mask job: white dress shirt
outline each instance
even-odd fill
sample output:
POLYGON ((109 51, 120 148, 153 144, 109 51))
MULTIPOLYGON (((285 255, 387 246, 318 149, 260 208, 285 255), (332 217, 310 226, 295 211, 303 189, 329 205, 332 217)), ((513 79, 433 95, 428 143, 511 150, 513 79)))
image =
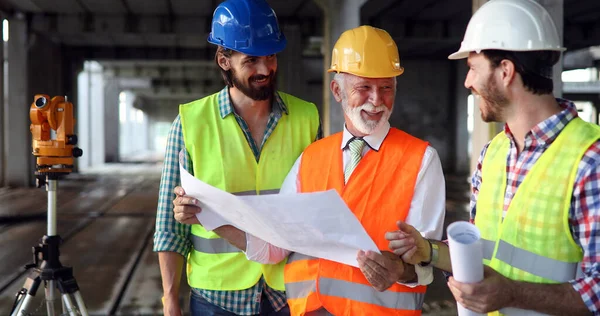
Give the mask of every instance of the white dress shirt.
MULTIPOLYGON (((427 146, 417 178, 414 193, 409 212, 405 221, 417 229, 424 237, 437 240, 441 240, 445 213, 445 182, 439 157, 435 149, 427 146)), ((290 251, 274 246, 250 234, 246 234, 247 242, 246 255, 248 259, 256 262, 273 264, 279 262, 289 255, 290 251)), ((390 129, 390 125, 387 121, 386 124, 370 135, 363 137, 368 146, 364 146, 362 157, 370 150, 378 151, 390 129)), ((285 194, 296 193, 300 187, 298 173, 302 154, 296 161, 281 187, 280 193, 285 194)), ((432 266, 422 267, 416 264, 415 268, 418 278, 418 283, 404 284, 409 286, 426 285, 433 281, 432 266)), ((346 145, 354 137, 344 126, 343 137, 340 147, 343 152, 343 169, 346 165, 350 157, 350 153, 346 145)))

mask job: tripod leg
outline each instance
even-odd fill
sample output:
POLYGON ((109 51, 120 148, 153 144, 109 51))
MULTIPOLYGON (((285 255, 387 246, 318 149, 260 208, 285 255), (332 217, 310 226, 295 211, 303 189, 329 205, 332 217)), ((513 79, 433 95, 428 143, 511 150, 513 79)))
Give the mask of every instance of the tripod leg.
POLYGON ((82 316, 88 316, 88 313, 84 303, 83 299, 79 290, 74 293, 74 296, 80 312, 82 316))
POLYGON ((55 309, 54 302, 57 297, 56 296, 56 285, 55 281, 49 280, 51 281, 47 281, 46 290, 46 297, 47 315, 50 316, 54 316, 55 314, 55 309))
POLYGON ((65 307, 67 308, 64 312, 71 316, 78 316, 77 309, 74 305, 71 299, 70 294, 66 293, 63 293, 62 295, 62 299, 65 307))
POLYGON ((21 302, 18 303, 11 316, 29 315, 30 311, 27 310, 38 289, 41 283, 41 278, 38 274, 34 277, 30 275, 25 283, 23 287, 24 292, 25 296, 21 298, 21 302))

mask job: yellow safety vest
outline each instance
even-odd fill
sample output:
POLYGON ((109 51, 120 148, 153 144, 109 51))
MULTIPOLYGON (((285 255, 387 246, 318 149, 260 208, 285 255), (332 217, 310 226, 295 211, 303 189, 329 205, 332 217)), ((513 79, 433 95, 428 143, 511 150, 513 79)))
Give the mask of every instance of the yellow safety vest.
MULTIPOLYGON (((195 177, 215 187, 237 195, 252 195, 277 193, 285 178, 295 161, 307 146, 315 140, 319 125, 318 113, 315 105, 279 91, 278 93, 288 109, 288 114, 283 114, 274 130, 262 148, 260 158, 258 163, 234 115, 229 115, 224 118, 219 114, 218 93, 190 103, 180 106, 180 115, 185 146, 191 158, 195 177)), ((265 265, 247 260, 244 253, 213 232, 208 232, 200 225, 192 225, 191 234, 193 249, 188 256, 187 265, 188 282, 191 287, 212 290, 242 290, 254 286, 263 274, 268 285, 277 290, 284 291, 283 272, 285 261, 275 265, 265 265)))
MULTIPOLYGON (((569 228, 568 217, 577 169, 583 156, 590 146, 600 138, 600 127, 585 122, 579 118, 575 118, 563 129, 555 140, 536 162, 519 187, 503 219, 504 198, 507 184, 506 161, 510 145, 510 141, 503 132, 497 135, 488 147, 482 166, 482 180, 476 207, 477 211, 475 222, 481 233, 483 248, 484 263, 510 279, 536 283, 562 283, 575 279, 577 266, 583 257, 582 249, 575 243, 569 228)), ((530 310, 526 315, 541 315, 530 310)), ((502 310, 491 315, 502 314, 506 311, 502 310)))

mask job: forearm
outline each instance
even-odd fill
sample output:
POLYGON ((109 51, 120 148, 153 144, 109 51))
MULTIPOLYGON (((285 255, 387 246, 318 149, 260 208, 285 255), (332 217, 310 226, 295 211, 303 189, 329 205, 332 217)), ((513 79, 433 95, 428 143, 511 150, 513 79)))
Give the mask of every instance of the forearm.
POLYGON ((227 240, 229 243, 243 251, 246 251, 246 233, 237 228, 233 226, 229 225, 225 225, 214 229, 214 232, 223 238, 227 240))
POLYGON ((438 254, 438 259, 433 262, 432 263, 433 266, 444 271, 452 273, 452 269, 448 245, 443 242, 439 241, 430 240, 431 243, 435 243, 439 247, 438 254))
POLYGON ((159 264, 161 273, 163 292, 165 297, 177 299, 179 295, 180 284, 183 266, 184 262, 184 258, 179 253, 173 252, 158 252, 159 264))
POLYGON ((515 282, 514 302, 512 307, 529 310, 534 310, 543 313, 554 315, 567 315, 571 316, 584 315, 590 315, 592 314, 583 301, 580 294, 568 283, 558 284, 542 284, 522 282, 515 282))

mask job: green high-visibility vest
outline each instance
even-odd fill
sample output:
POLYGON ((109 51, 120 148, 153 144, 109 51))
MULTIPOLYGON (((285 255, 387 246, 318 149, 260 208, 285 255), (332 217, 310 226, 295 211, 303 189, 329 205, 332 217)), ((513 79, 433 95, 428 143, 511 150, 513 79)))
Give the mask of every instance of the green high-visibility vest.
MULTIPOLYGON (((504 199, 507 183, 506 163, 511 142, 502 131, 494 138, 488 148, 482 164, 482 180, 477 201, 475 223, 481 233, 484 263, 510 279, 536 283, 563 283, 576 278, 577 265, 583 258, 582 250, 575 242, 570 231, 568 219, 575 179, 579 164, 588 148, 600 138, 600 127, 585 122, 579 118, 575 118, 563 129, 554 141, 535 163, 522 182, 513 198, 503 220, 504 199)), ((491 314, 495 315, 502 314, 502 310, 491 314)))
MULTIPOLYGON (((218 93, 190 103, 180 106, 180 115, 185 146, 191 158, 195 177, 217 188, 237 195, 252 195, 277 193, 291 168, 304 149, 315 140, 319 126, 318 112, 315 105, 279 91, 278 93, 288 109, 288 114, 283 113, 274 130, 262 148, 260 158, 258 163, 234 115, 229 115, 224 118, 219 114, 218 93)), ((244 253, 213 232, 208 232, 200 225, 192 225, 191 236, 194 249, 190 252, 187 262, 187 270, 188 282, 191 287, 212 290, 241 290, 254 286, 263 274, 268 285, 277 290, 284 291, 283 270, 286 261, 273 265, 265 265, 247 260, 244 253)))

